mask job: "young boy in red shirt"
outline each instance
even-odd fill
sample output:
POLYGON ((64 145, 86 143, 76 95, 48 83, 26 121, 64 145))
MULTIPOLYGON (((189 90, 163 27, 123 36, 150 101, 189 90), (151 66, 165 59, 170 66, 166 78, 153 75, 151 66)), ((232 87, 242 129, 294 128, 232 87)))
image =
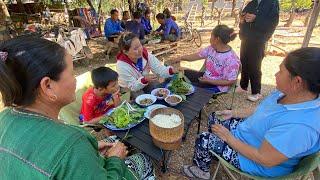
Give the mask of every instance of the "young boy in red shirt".
POLYGON ((118 73, 113 70, 107 67, 100 67, 92 70, 91 76, 94 87, 90 87, 82 96, 82 105, 81 109, 80 116, 82 116, 84 122, 91 124, 98 123, 103 115, 107 113, 110 109, 115 107, 119 105, 120 101, 119 87, 118 82, 118 73))

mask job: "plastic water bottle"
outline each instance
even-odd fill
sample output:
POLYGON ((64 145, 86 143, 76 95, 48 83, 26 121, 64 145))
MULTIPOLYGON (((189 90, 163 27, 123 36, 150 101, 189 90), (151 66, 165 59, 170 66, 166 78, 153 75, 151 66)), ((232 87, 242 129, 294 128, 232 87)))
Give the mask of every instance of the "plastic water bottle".
POLYGON ((83 125, 84 117, 82 114, 79 116, 79 124, 82 125, 83 125))

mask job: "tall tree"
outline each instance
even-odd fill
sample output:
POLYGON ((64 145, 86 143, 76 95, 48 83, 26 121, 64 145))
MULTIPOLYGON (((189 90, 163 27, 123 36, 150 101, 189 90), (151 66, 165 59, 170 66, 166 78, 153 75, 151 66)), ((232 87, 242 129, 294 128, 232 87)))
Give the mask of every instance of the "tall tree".
POLYGON ((295 11, 297 4, 297 0, 291 0, 291 5, 290 16, 285 25, 283 26, 288 27, 290 27, 292 24, 295 17, 295 11))
POLYGON ((308 47, 309 42, 311 38, 312 34, 314 28, 316 23, 319 16, 320 10, 320 2, 319 0, 315 0, 313 4, 313 7, 310 19, 308 25, 308 26, 303 42, 302 47, 308 47))
POLYGON ((213 19, 214 12, 215 6, 214 5, 217 0, 212 0, 211 9, 211 18, 213 19))

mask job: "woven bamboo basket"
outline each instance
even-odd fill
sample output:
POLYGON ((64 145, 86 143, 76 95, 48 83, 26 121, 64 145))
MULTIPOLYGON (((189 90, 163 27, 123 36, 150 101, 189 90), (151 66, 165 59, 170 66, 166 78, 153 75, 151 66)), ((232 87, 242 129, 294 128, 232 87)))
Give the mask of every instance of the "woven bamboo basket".
POLYGON ((175 109, 171 108, 160 108, 151 112, 150 116, 150 120, 156 115, 161 114, 167 115, 176 114, 181 118, 181 124, 173 128, 166 128, 160 127, 156 125, 152 122, 152 120, 149 121, 149 125, 150 133, 152 137, 154 144, 162 149, 167 150, 173 150, 177 149, 181 146, 182 138, 184 131, 184 118, 183 114, 179 111, 175 109))

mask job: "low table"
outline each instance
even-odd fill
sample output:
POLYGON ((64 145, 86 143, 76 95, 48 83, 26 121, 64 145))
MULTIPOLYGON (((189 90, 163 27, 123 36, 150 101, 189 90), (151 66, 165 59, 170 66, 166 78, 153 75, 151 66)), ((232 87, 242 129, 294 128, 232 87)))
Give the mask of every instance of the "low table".
MULTIPOLYGON (((160 163, 163 172, 166 172, 167 168, 167 163, 170 156, 170 151, 166 151, 161 149, 154 145, 149 129, 149 121, 148 119, 133 128, 131 128, 128 134, 133 136, 125 140, 127 144, 128 142, 132 146, 140 150, 151 157, 155 160, 160 163)), ((199 115, 199 113, 203 107, 209 100, 213 94, 202 88, 195 87, 195 93, 187 97, 187 101, 180 103, 178 106, 172 107, 182 112, 184 116, 185 124, 185 128, 184 139, 185 139, 192 121, 195 117, 199 115)), ((121 138, 125 137, 127 131, 113 131, 117 136, 121 138)), ((163 100, 159 101, 159 100, 155 103, 160 104, 164 104, 165 102, 163 100)), ((199 131, 199 126, 198 127, 198 133, 199 131)))

